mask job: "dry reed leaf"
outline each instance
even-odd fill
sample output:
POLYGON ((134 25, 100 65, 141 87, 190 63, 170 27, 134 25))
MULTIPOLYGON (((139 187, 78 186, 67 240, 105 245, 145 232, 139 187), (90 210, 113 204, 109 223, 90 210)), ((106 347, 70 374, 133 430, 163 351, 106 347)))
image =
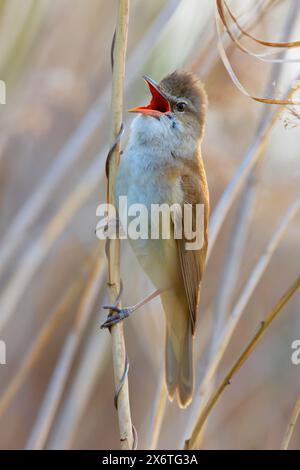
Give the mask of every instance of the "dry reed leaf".
MULTIPOLYGON (((230 29, 227 22, 224 10, 220 12, 218 8, 218 10, 222 22, 229 36, 239 49, 243 52, 247 54, 264 62, 279 63, 298 63, 300 60, 300 58, 287 58, 277 57, 278 54, 282 55, 282 52, 276 53, 270 52, 260 53, 255 53, 251 51, 243 45, 233 33, 230 29)), ((225 1, 225 5, 235 25, 239 31, 240 35, 242 35, 253 38, 246 30, 241 27, 239 22, 237 18, 233 15, 226 2, 225 1)), ((286 42, 285 43, 281 42, 280 44, 290 44, 286 42)), ((259 20, 262 18, 258 18, 259 20)))
POLYGON ((300 397, 299 397, 292 411, 291 417, 281 446, 281 450, 288 450, 295 428, 298 419, 300 414, 300 397))
POLYGON ((234 42, 239 46, 229 28, 224 10, 224 4, 234 22, 242 34, 246 36, 254 41, 258 44, 270 47, 277 48, 296 48, 300 47, 300 41, 282 42, 271 42, 258 39, 253 36, 241 27, 236 17, 234 16, 225 0, 216 0, 217 5, 217 9, 219 13, 221 19, 228 33, 234 42))
MULTIPOLYGON (((220 56, 227 71, 231 79, 240 92, 249 98, 255 101, 267 104, 284 105, 300 105, 300 100, 294 100, 283 98, 282 99, 258 97, 249 93, 242 84, 235 73, 228 58, 227 54, 223 45, 222 38, 222 34, 220 29, 219 16, 227 32, 234 43, 241 49, 240 43, 236 39, 230 30, 227 23, 223 6, 223 0, 216 0, 218 16, 216 13, 216 24, 218 39, 218 47, 220 56)), ((280 47, 291 48, 300 47, 300 42, 291 42, 271 43, 265 42, 264 46, 265 45, 271 47, 280 47), (278 46, 279 43, 282 46, 278 46)), ((258 55, 250 53, 247 49, 242 46, 242 50, 248 54, 253 55, 258 58, 258 55)), ((288 61, 283 59, 284 63, 288 61)))

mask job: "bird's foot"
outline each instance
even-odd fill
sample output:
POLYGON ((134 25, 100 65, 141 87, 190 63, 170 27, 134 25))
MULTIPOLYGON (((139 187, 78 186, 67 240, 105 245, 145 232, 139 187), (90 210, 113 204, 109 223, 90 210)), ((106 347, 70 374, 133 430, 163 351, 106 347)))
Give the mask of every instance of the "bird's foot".
POLYGON ((120 308, 116 305, 109 305, 103 306, 103 308, 110 311, 110 313, 106 321, 101 326, 101 328, 109 328, 114 325, 122 321, 129 316, 135 311, 137 310, 162 293, 165 289, 158 289, 133 306, 124 308, 120 308), (113 312, 115 312, 114 314, 110 314, 113 312))
POLYGON ((126 318, 130 316, 130 314, 134 312, 134 307, 120 308, 116 306, 105 305, 103 308, 112 312, 116 313, 112 315, 109 315, 106 321, 101 325, 101 329, 108 328, 122 321, 126 318))

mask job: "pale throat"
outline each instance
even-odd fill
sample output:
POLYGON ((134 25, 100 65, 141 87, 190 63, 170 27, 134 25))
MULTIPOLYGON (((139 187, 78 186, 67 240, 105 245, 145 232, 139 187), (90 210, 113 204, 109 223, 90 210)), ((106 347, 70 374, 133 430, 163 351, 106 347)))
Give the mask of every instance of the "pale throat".
POLYGON ((130 152, 131 149, 140 154, 140 158, 143 154, 148 161, 149 157, 153 163, 171 163, 176 164, 176 157, 191 159, 195 153, 199 144, 198 142, 175 116, 169 117, 163 115, 159 120, 152 117, 138 116, 132 121, 130 136, 127 148, 130 152))

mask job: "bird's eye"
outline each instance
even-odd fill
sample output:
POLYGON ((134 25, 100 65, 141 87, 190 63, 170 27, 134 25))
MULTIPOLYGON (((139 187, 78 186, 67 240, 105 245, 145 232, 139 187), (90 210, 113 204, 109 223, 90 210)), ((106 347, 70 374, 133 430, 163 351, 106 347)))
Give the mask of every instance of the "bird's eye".
POLYGON ((178 102, 176 105, 176 110, 180 112, 184 112, 186 109, 187 108, 187 104, 184 102, 178 102))

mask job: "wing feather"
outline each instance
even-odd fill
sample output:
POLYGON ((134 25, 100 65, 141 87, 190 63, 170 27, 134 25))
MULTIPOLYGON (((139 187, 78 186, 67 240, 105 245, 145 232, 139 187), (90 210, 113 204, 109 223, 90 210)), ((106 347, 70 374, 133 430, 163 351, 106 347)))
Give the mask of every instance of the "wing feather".
POLYGON ((196 204, 204 204, 203 244, 200 250, 186 250, 186 243, 191 241, 184 238, 184 220, 182 221, 183 233, 183 237, 177 240, 177 247, 180 264, 180 268, 187 298, 192 326, 193 335, 195 331, 196 322, 200 299, 200 292, 201 282, 204 270, 208 244, 208 229, 209 207, 209 197, 206 177, 202 161, 200 161, 198 165, 188 171, 185 175, 181 176, 181 186, 184 196, 184 204, 189 204, 192 208, 192 229, 196 230, 196 204))

